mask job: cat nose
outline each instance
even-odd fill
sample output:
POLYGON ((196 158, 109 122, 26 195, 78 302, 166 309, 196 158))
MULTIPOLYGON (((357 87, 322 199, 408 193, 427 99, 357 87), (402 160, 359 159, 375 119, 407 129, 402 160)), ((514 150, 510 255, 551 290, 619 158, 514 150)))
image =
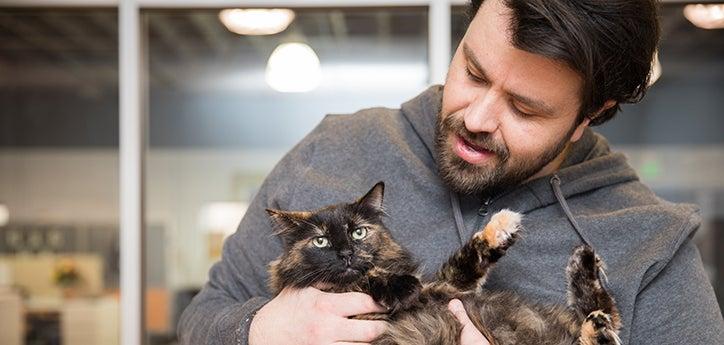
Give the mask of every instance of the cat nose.
POLYGON ((344 260, 346 266, 350 266, 351 264, 352 258, 351 258, 353 253, 352 250, 348 249, 344 249, 346 250, 341 250, 338 255, 339 255, 340 259, 344 260))

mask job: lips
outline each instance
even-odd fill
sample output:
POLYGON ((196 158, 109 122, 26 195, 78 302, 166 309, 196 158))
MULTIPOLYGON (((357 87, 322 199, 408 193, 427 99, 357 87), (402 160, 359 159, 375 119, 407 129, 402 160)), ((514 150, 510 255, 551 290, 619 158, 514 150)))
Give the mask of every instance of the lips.
POLYGON ((453 149, 454 153, 459 157, 469 163, 476 165, 484 163, 495 155, 494 153, 490 151, 475 145, 456 135, 454 138, 453 149))

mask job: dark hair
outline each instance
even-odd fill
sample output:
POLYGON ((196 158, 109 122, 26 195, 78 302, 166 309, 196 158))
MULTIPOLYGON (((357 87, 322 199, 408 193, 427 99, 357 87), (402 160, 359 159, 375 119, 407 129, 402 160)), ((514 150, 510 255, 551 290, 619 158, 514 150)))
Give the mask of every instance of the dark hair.
MULTIPOLYGON (((620 109, 620 103, 636 103, 644 97, 649 81, 652 60, 659 41, 659 25, 655 0, 501 0, 513 11, 510 30, 513 44, 519 49, 561 61, 580 74, 584 82, 579 121, 591 116, 602 107, 607 100, 614 100, 619 104, 591 119, 591 125, 599 125, 611 119, 620 109)), ((466 13, 471 21, 484 0, 471 0, 466 13)))

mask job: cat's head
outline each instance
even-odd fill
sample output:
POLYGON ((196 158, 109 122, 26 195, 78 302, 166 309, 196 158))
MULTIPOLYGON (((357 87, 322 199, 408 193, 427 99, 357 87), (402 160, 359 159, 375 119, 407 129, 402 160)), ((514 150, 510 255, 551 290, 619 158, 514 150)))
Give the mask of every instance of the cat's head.
POLYGON ((396 259, 409 257, 406 251, 395 242, 382 222, 384 213, 382 206, 384 191, 384 185, 381 181, 356 202, 330 206, 314 211, 294 211, 266 210, 272 219, 276 234, 284 241, 284 253, 270 265, 270 287, 275 293, 286 287, 301 288, 311 286, 326 286, 332 289, 341 289, 359 280, 370 268, 390 265, 396 259))

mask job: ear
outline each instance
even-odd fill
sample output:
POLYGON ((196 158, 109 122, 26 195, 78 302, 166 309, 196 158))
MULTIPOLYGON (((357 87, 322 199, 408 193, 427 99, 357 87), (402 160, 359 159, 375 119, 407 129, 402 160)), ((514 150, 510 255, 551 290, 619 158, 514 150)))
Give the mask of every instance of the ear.
POLYGON ((598 117, 602 113, 607 110, 615 106, 617 102, 613 100, 607 100, 604 104, 596 113, 586 117, 584 119, 577 127, 571 137, 570 142, 575 142, 579 140, 583 134, 586 128, 589 126, 591 119, 598 117))
POLYGON ((307 222, 307 221, 311 216, 311 212, 289 211, 284 211, 272 209, 267 209, 265 210, 270 217, 276 229, 274 233, 278 235, 287 233, 307 222))
POLYGON ((378 211, 382 211, 382 205, 384 193, 384 182, 381 181, 374 185, 371 190, 367 192, 364 196, 357 201, 357 204, 366 206, 378 211))

